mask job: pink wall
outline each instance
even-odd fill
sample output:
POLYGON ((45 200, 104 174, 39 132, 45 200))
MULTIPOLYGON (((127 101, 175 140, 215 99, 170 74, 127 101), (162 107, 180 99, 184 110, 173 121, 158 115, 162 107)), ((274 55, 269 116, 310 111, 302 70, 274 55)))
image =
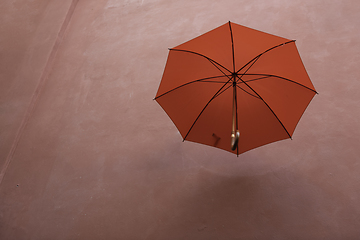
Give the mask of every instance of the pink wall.
POLYGON ((356 0, 292 0, 239 0, 185 0, 181 1, 161 0, 32 0, 0 1, 0 239, 254 239, 360 239, 360 166, 359 162, 360 72, 360 2, 356 0), (175 127, 160 106, 153 100, 162 75, 169 48, 230 21, 291 39, 295 39, 304 63, 318 92, 302 118, 291 140, 280 141, 245 153, 238 157, 225 151, 189 142, 183 142, 175 127))

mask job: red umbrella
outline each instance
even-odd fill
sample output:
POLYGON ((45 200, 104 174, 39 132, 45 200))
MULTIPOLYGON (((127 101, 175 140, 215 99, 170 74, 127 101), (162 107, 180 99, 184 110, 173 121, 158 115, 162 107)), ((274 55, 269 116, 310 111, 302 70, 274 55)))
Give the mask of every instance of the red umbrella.
POLYGON ((200 143, 216 147, 238 154, 269 143, 287 138, 291 138, 297 124, 308 105, 316 93, 315 89, 305 69, 298 52, 294 41, 259 31, 229 22, 196 38, 170 49, 164 73, 155 99, 166 112, 178 129, 184 140, 200 143))

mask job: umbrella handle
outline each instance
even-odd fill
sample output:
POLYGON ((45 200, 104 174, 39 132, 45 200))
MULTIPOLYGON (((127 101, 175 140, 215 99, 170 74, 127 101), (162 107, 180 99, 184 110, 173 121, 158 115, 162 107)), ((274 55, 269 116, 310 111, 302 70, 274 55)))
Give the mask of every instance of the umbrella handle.
POLYGON ((238 142, 240 135, 240 133, 237 129, 236 131, 232 131, 231 136, 231 150, 233 150, 233 151, 237 148, 238 142))

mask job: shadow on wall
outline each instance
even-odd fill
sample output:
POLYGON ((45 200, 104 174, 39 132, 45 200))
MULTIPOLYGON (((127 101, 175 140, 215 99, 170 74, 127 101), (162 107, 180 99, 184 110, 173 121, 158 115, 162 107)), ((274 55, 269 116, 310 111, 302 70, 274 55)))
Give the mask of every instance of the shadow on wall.
MULTIPOLYGON (((145 239, 300 239, 339 239, 345 236, 339 235, 342 229, 336 229, 334 222, 335 214, 340 214, 336 208, 339 204, 338 199, 328 201, 333 197, 330 193, 308 183, 302 176, 289 172, 285 169, 260 176, 236 177, 237 176, 228 177, 220 176, 202 169, 195 173, 189 173, 188 177, 192 174, 192 179, 179 190, 177 196, 170 197, 170 201, 159 206, 161 214, 153 217, 157 219, 157 224, 151 224, 153 227, 145 239)), ((348 232, 349 239, 356 239, 354 233, 348 232)))
MULTIPOLYGON (((179 145, 186 146, 175 141, 168 144, 168 151, 161 151, 163 144, 156 145, 143 151, 136 151, 133 145, 119 147, 119 153, 129 150, 128 158, 119 154, 117 158, 105 160, 101 173, 94 170, 93 182, 75 188, 77 195, 71 203, 65 197, 57 205, 69 204, 67 208, 63 207, 59 209, 68 218, 58 219, 54 216, 53 225, 67 226, 66 239, 146 239, 150 240, 205 239, 343 239, 357 239, 358 230, 351 229, 353 221, 359 221, 355 206, 346 206, 350 201, 348 196, 339 192, 332 185, 336 182, 324 183, 325 179, 319 179, 325 174, 320 174, 320 178, 301 171, 294 164, 292 168, 282 167, 259 175, 249 174, 239 167, 246 165, 236 165, 238 159, 229 153, 237 161, 224 163, 224 159, 211 159, 208 165, 213 169, 205 169, 202 165, 204 159, 191 159, 179 145), (221 169, 223 164, 231 165, 239 170, 221 169), (341 226, 336 222, 342 218, 341 226), (343 227, 349 225, 349 230, 343 227)), ((46 236, 52 236, 52 231, 44 229, 46 236)), ((255 159, 241 159, 248 164, 255 159)), ((264 163, 269 159, 256 160, 264 163)), ((62 192, 61 189, 54 189, 55 192, 62 192)))

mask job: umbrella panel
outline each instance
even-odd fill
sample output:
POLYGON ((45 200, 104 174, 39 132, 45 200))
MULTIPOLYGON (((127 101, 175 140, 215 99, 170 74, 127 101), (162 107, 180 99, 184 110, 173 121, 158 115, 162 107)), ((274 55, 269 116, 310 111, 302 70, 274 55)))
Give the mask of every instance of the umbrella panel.
MULTIPOLYGON (((222 87, 223 83, 213 83, 196 82, 179 88, 175 91, 170 92, 157 99, 157 101, 165 111, 172 120, 178 129, 184 139, 188 140, 187 135, 188 133, 193 131, 192 128, 196 120, 200 115, 200 114, 205 108, 209 101, 218 91, 222 87)), ((212 103, 207 106, 211 106, 212 103)))
MULTIPOLYGON (((209 81, 216 82, 225 82, 230 79, 223 74, 226 73, 222 70, 220 71, 213 63, 203 56, 189 52, 172 50, 169 54, 166 65, 160 85, 157 93, 155 99, 157 100, 165 94, 168 94, 169 91, 173 91, 177 90, 187 84, 193 85, 191 84, 198 82, 205 82, 209 81)), ((181 101, 189 96, 185 95, 178 100, 181 101)))
POLYGON ((255 81, 247 82, 261 97, 273 114, 283 126, 286 130, 290 138, 294 131, 297 124, 306 108, 315 94, 315 93, 301 86, 295 84, 291 82, 281 79, 273 77, 268 78, 255 81))
POLYGON ((254 59, 254 64, 249 67, 244 68, 240 73, 243 73, 246 69, 248 74, 258 74, 259 77, 261 73, 264 76, 271 75, 291 81, 295 84, 302 85, 309 89, 311 92, 316 93, 315 89, 306 71, 296 47, 295 42, 289 42, 289 43, 282 45, 272 49, 261 55, 258 59, 254 59))
MULTIPOLYGON (((230 23, 232 33, 233 37, 234 46, 235 66, 235 70, 238 70, 248 63, 251 60, 255 57, 274 47, 291 41, 291 40, 284 38, 253 29, 233 23, 230 23)), ((230 32, 230 27, 228 27, 228 28, 230 32)), ((229 32, 229 36, 232 34, 229 32)))

